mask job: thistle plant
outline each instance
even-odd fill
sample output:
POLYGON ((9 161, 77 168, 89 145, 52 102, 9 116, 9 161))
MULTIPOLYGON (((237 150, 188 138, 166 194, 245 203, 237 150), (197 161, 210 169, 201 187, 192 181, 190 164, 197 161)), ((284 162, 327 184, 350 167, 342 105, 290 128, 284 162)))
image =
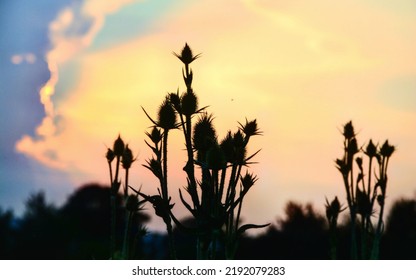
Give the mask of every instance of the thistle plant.
MULTIPOLYGON (((145 201, 139 201, 138 194, 129 194, 129 171, 135 159, 131 150, 128 145, 126 145, 119 135, 118 138, 114 141, 113 148, 107 148, 106 158, 108 163, 110 178, 111 195, 110 196, 111 213, 110 252, 111 259, 129 259, 132 254, 130 245, 132 224, 135 216, 141 209, 141 205, 145 201), (120 168, 125 170, 123 189, 123 206, 125 210, 124 231, 123 235, 122 248, 118 248, 117 235, 117 225, 121 223, 116 220, 117 215, 116 214, 117 210, 120 205, 117 205, 117 196, 122 185, 122 181, 120 178, 120 168), (112 168, 115 163, 115 170, 112 168)), ((144 234, 145 230, 140 228, 139 235, 144 234)))
MULTIPOLYGON (((384 224, 383 219, 388 180, 387 172, 389 161, 396 148, 386 140, 381 146, 375 145, 371 139, 364 148, 359 146, 354 128, 351 121, 344 125, 343 131, 344 141, 344 154, 342 158, 336 160, 336 166, 342 176, 347 199, 348 206, 351 225, 351 258, 376 259, 379 257, 379 249, 381 237, 384 230, 384 224), (357 233, 360 233, 360 239, 357 238, 357 233), (367 166, 364 165, 367 160, 367 166), (374 217, 376 221, 373 223, 374 217)), ((331 226, 335 214, 331 213, 328 217, 331 226)), ((327 215, 332 208, 327 205, 327 215)))
POLYGON ((148 118, 153 124, 151 131, 146 133, 148 139, 146 143, 154 154, 144 165, 159 180, 158 194, 149 195, 138 192, 145 200, 153 204, 156 214, 161 217, 166 225, 169 238, 171 257, 175 258, 175 254, 172 230, 172 221, 179 229, 197 236, 196 250, 198 259, 213 259, 217 257, 218 245, 221 236, 224 236, 225 258, 234 258, 238 245, 238 241, 242 233, 248 229, 264 227, 268 225, 240 224, 240 220, 244 198, 248 192, 257 180, 256 176, 248 171, 252 159, 259 151, 247 157, 247 149, 249 141, 253 136, 261 135, 256 120, 248 121, 241 125, 236 132, 229 131, 223 139, 219 140, 213 123, 214 117, 205 111, 207 107, 200 108, 197 96, 192 88, 193 74, 190 64, 198 58, 201 54, 195 55, 186 43, 180 54, 173 53, 184 65, 182 73, 187 90, 181 95, 179 91, 167 95, 160 106, 157 120, 154 119, 143 109, 148 118), (179 196, 182 203, 185 207, 196 220, 196 227, 190 228, 183 225, 172 212, 173 205, 169 194, 168 179, 168 136, 170 131, 176 129, 182 130, 186 150, 187 160, 183 169, 186 175, 186 185, 184 189, 190 198, 186 199, 180 189, 179 196), (196 180, 196 169, 202 177, 196 180))

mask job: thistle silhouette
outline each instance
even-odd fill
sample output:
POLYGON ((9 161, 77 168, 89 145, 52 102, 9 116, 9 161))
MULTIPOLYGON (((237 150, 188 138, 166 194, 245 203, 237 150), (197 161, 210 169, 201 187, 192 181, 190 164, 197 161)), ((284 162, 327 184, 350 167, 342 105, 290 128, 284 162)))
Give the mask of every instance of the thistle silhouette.
POLYGON ((170 242, 170 250, 172 259, 176 257, 172 230, 172 220, 179 229, 197 237, 196 251, 198 259, 216 258, 219 248, 218 244, 221 234, 225 236, 223 245, 225 249, 224 256, 228 258, 234 258, 240 237, 247 229, 264 227, 268 225, 240 224, 240 220, 244 198, 248 192, 256 182, 258 178, 247 170, 253 162, 250 161, 259 151, 247 157, 247 147, 251 137, 261 135, 256 120, 250 121, 246 120, 245 124, 241 124, 237 131, 233 133, 229 131, 223 140, 219 142, 213 121, 214 117, 206 112, 206 107, 200 108, 197 96, 192 88, 192 84, 194 76, 190 64, 198 58, 201 54, 195 55, 186 43, 180 54, 173 53, 184 65, 182 72, 186 90, 183 94, 179 95, 179 90, 166 96, 159 109, 158 120, 153 120, 143 107, 146 115, 153 124, 152 131, 146 133, 148 139, 146 143, 152 151, 153 155, 144 166, 158 179, 160 186, 156 195, 150 195, 135 191, 152 204, 157 215, 161 217, 166 224, 170 242), (168 151, 167 147, 169 130, 178 129, 182 130, 187 154, 187 162, 183 169, 187 175, 187 185, 183 188, 189 196, 191 203, 185 199, 183 192, 179 190, 180 200, 185 207, 196 220, 196 227, 190 228, 183 225, 172 212, 173 205, 169 192, 167 170, 168 166, 167 157, 168 151), (196 169, 200 169, 201 178, 196 180, 196 169), (246 173, 242 176, 242 170, 246 168, 246 173))
MULTIPOLYGON (((344 137, 344 153, 342 158, 336 159, 336 166, 342 176, 347 199, 348 206, 351 225, 351 258, 374 259, 379 258, 379 249, 381 236, 384 230, 384 224, 383 219, 387 186, 387 171, 390 158, 395 151, 395 147, 389 144, 387 139, 380 148, 370 139, 365 149, 359 147, 354 127, 351 121, 344 125, 342 133, 344 137), (375 225, 373 224, 372 217, 376 214, 378 214, 375 225), (365 159, 368 159, 367 172, 365 175, 365 159), (360 238, 357 238, 357 227, 359 228, 360 238), (361 243, 359 247, 358 243, 359 239, 361 243), (355 172, 358 167, 358 173, 355 172), (376 200, 378 205, 377 210, 376 200)), ((327 202, 326 209, 327 216, 331 231, 335 231, 337 218, 341 210, 339 205, 339 201, 336 197, 332 204, 327 202)), ((330 256, 334 257, 333 251, 330 256)))

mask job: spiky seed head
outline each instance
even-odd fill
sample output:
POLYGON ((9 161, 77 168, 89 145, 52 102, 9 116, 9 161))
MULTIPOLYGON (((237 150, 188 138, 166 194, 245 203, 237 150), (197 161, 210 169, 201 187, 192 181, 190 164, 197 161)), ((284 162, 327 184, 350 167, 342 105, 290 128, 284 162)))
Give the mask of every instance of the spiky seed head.
POLYGON ((147 165, 142 165, 151 171, 157 178, 161 179, 162 177, 162 171, 161 162, 158 160, 154 158, 151 159, 146 161, 147 163, 147 165))
POLYGON ((246 170, 246 174, 240 178, 242 186, 243 186, 243 191, 246 192, 253 186, 258 179, 257 176, 253 175, 254 174, 248 173, 246 170))
POLYGON ((342 211, 340 203, 336 195, 334 199, 330 204, 327 200, 326 207, 326 215, 329 222, 333 221, 331 220, 333 219, 336 221, 340 212, 342 211))
POLYGON ((124 149, 125 147, 124 142, 119 135, 117 139, 115 141, 113 147, 113 152, 116 157, 121 157, 123 155, 124 149))
POLYGON ((129 169, 134 161, 133 154, 130 148, 126 144, 121 160, 123 169, 129 169))
POLYGON ((389 144, 388 140, 387 139, 381 147, 379 152, 381 156, 386 157, 390 157, 394 152, 395 151, 395 147, 394 146, 389 144))
POLYGON ((247 137, 250 137, 256 135, 261 135, 262 133, 259 129, 257 123, 256 119, 255 119, 249 122, 246 118, 246 122, 243 126, 240 122, 239 124, 241 129, 247 137))
POLYGON ((107 161, 110 163, 114 160, 115 156, 113 150, 112 151, 109 147, 107 150, 106 157, 107 161))
POLYGON ((172 129, 176 128, 176 124, 177 118, 175 111, 172 105, 167 98, 162 103, 159 109, 158 116, 158 125, 162 128, 166 130, 172 129))
POLYGON ((372 140, 370 138, 370 140, 365 149, 364 153, 370 158, 372 158, 376 156, 377 152, 377 146, 375 145, 374 144, 372 140))
POLYGON ((158 144, 162 139, 162 134, 160 130, 155 126, 154 126, 151 132, 151 133, 146 132, 146 134, 151 140, 154 144, 158 144))
POLYGON ((187 42, 182 50, 180 55, 174 52, 173 54, 181 60, 185 65, 189 65, 191 63, 201 55, 199 54, 194 56, 192 51, 187 42))
POLYGON ((186 91, 181 98, 181 105, 182 111, 184 115, 190 116, 196 113, 198 109, 198 101, 197 97, 191 88, 190 90, 186 91))
POLYGON ((212 144, 216 142, 217 137, 215 129, 213 125, 213 119, 212 115, 205 113, 200 116, 198 120, 195 124, 193 134, 193 139, 194 149, 198 151, 208 151, 212 144))
POLYGON ((350 121, 344 125, 343 132, 343 136, 347 139, 351 139, 355 137, 355 133, 354 128, 352 122, 353 121, 350 121))

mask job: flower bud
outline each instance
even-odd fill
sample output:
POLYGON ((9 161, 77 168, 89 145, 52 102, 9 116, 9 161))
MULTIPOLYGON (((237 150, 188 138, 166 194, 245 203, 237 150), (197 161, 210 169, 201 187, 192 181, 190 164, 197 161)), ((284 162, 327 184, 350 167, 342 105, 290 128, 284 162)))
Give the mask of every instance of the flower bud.
POLYGON ((120 157, 123 155, 124 149, 125 148, 124 143, 120 136, 120 134, 117 139, 115 141, 113 147, 113 152, 115 156, 120 157))
POLYGON ((344 125, 344 129, 343 134, 346 139, 353 139, 351 138, 355 137, 355 133, 353 125, 351 121, 349 122, 344 125))
POLYGON ((374 145, 371 139, 370 140, 366 148, 365 153, 367 156, 371 158, 376 156, 377 152, 377 148, 376 145, 374 145))
POLYGON ((187 42, 182 50, 180 55, 179 55, 175 53, 173 54, 177 57, 186 65, 188 65, 191 63, 201 55, 199 54, 194 56, 191 49, 188 45, 187 42))
POLYGON ((133 155, 131 149, 130 149, 127 144, 126 146, 123 153, 121 161, 124 169, 129 169, 134 161, 133 155))
POLYGON ((389 144, 388 141, 387 139, 380 149, 380 155, 386 157, 390 157, 393 153, 395 151, 395 147, 394 146, 389 144))
POLYGON ((196 95, 195 94, 192 89, 191 89, 186 92, 183 95, 181 99, 181 106, 183 114, 187 116, 191 116, 191 115, 196 113, 198 108, 198 100, 196 95))
POLYGON ((110 163, 114 160, 115 156, 113 151, 109 148, 107 149, 106 158, 109 163, 110 163))
POLYGON ((255 119, 252 121, 248 122, 246 118, 246 122, 245 125, 242 125, 240 122, 240 128, 248 138, 249 137, 256 135, 261 135, 261 132, 259 131, 256 119, 255 119))
POLYGON ((217 138, 215 129, 212 123, 213 119, 212 115, 204 114, 203 114, 196 123, 194 127, 193 137, 193 141, 194 147, 197 151, 208 151, 212 144, 216 142, 216 138, 217 138))
POLYGON ((342 212, 341 207, 341 206, 337 197, 335 197, 333 201, 330 204, 327 199, 326 204, 326 215, 329 222, 336 221, 338 218, 339 213, 342 212))
POLYGON ((142 165, 151 171, 157 178, 161 179, 163 176, 162 171, 161 162, 153 158, 151 159, 146 161, 147 163, 147 165, 142 165))
POLYGON ((246 173, 243 178, 241 175, 241 183, 243 187, 243 191, 246 192, 253 186, 258 179, 257 176, 253 175, 254 174, 248 173, 246 170, 246 173))
POLYGON ((158 116, 158 125, 162 128, 166 130, 176 128, 176 123, 177 119, 176 118, 176 114, 173 107, 171 103, 166 99, 167 100, 164 100, 159 109, 158 116))

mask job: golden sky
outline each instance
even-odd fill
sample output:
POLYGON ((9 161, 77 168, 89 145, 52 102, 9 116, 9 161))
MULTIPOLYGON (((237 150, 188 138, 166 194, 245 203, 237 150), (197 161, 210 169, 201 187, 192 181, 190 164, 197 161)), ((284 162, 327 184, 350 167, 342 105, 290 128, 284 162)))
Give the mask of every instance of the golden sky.
MULTIPOLYGON (((91 180, 106 183, 108 178, 104 153, 119 133, 138 157, 133 173, 132 184, 149 192, 156 192, 156 180, 143 166, 150 153, 144 142, 144 133, 151 124, 142 111, 141 106, 154 116, 166 93, 185 90, 181 74, 181 63, 172 55, 172 51, 179 52, 186 41, 195 53, 203 53, 191 66, 194 72, 194 89, 202 106, 209 105, 208 111, 214 114, 216 127, 220 138, 230 129, 235 130, 246 119, 256 119, 264 135, 253 139, 251 151, 262 150, 256 159, 259 163, 252 168, 260 179, 247 198, 244 214, 248 222, 273 222, 288 200, 313 203, 323 212, 325 199, 337 195, 344 200, 341 176, 334 165, 334 160, 342 155, 342 125, 352 119, 358 133, 358 139, 363 146, 370 138, 380 143, 387 139, 398 148, 390 164, 388 200, 415 194, 416 124, 416 53, 416 10, 410 1, 398 1, 394 7, 382 1, 217 1, 183 1, 147 25, 147 31, 104 47, 94 46, 95 37, 111 31, 113 27, 105 22, 106 16, 123 13, 130 7, 139 7, 140 1, 126 1, 118 6, 110 6, 99 9, 102 1, 92 1, 84 12, 97 19, 89 32, 70 37, 64 32, 76 19, 70 8, 62 11, 50 27, 54 48, 46 55, 52 78, 44 88, 46 117, 36 132, 41 138, 25 136, 16 144, 17 150, 30 156, 48 166, 67 171, 76 186, 91 180), (68 67, 76 67, 76 77, 64 76, 68 67), (65 80, 73 82, 67 87, 65 80)), ((173 133, 169 149, 172 196, 177 199, 177 188, 184 186, 185 175, 182 171, 184 149, 181 131, 173 133)))

